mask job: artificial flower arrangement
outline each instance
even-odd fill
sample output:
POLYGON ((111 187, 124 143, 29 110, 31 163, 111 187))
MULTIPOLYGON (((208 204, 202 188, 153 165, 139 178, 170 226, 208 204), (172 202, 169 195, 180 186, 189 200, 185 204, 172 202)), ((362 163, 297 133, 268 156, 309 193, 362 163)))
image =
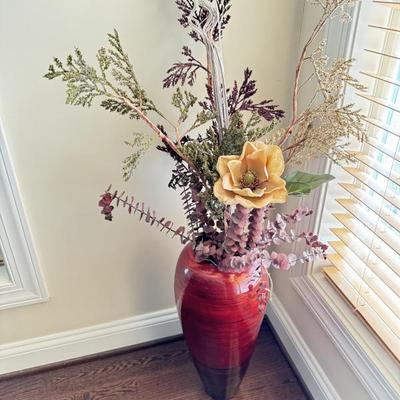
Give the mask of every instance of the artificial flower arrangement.
MULTIPOLYGON (((227 275, 244 273, 251 268, 260 276, 269 275, 267 271, 271 267, 287 270, 298 262, 304 263, 325 255, 328 248, 314 233, 294 231, 294 225, 313 212, 307 208, 298 208, 287 214, 274 212, 275 205, 285 204, 290 196, 303 196, 332 179, 331 175, 317 175, 294 170, 295 166, 321 156, 326 156, 339 163, 353 160, 347 147, 350 137, 365 140, 363 117, 351 104, 342 105, 343 87, 349 85, 362 90, 363 86, 348 74, 352 60, 340 59, 329 60, 325 55, 325 42, 317 46, 313 44, 329 19, 339 13, 345 16, 345 7, 354 4, 354 0, 319 0, 310 2, 321 8, 322 16, 303 48, 296 67, 290 123, 284 128, 276 128, 284 119, 285 113, 271 100, 256 101, 257 88, 250 69, 245 69, 242 83, 234 82, 231 88, 226 87, 220 43, 224 31, 230 20, 231 0, 175 0, 181 14, 178 22, 189 31, 190 39, 205 46, 205 57, 196 57, 188 46, 183 46, 182 55, 185 60, 172 64, 163 83, 164 88, 175 88, 171 103, 179 112, 178 121, 171 121, 159 109, 140 84, 131 61, 122 46, 117 30, 108 35, 109 47, 97 51, 98 68, 90 66, 78 49, 63 62, 56 58, 45 77, 49 79, 61 78, 67 85, 67 104, 91 107, 94 100, 101 99, 100 105, 107 110, 144 122, 159 140, 156 149, 172 158, 175 164, 168 187, 180 191, 187 220, 187 227, 176 227, 170 220, 158 217, 155 212, 125 193, 108 189, 101 196, 99 206, 106 219, 111 221, 116 207, 121 206, 147 223, 189 244, 193 262, 227 275), (303 112, 299 110, 299 101, 303 88, 313 82, 316 86, 315 94, 303 112), (306 249, 300 254, 287 254, 276 249, 281 245, 293 243, 303 241, 306 249), (200 100, 189 91, 200 76, 205 79, 205 98, 200 100), (312 70, 311 76, 304 76, 304 67, 308 63, 312 70)), ((134 134, 132 141, 128 144, 133 152, 123 161, 123 173, 125 180, 130 178, 142 155, 154 142, 153 137, 147 134, 134 134)), ((261 279, 258 289, 258 309, 264 312, 271 286, 261 279)), ((213 398, 226 398, 216 394, 213 398)))
MULTIPOLYGON (((347 74, 352 60, 337 59, 330 62, 324 54, 324 43, 308 55, 311 45, 329 18, 353 0, 322 0, 323 16, 303 50, 296 70, 291 123, 287 128, 276 130, 276 125, 284 116, 284 112, 270 100, 254 101, 257 90, 250 68, 245 70, 242 84, 235 82, 231 89, 226 89, 221 56, 217 46, 229 21, 230 0, 200 1, 197 11, 193 0, 176 0, 177 5, 182 14, 179 21, 183 27, 190 28, 189 36, 195 41, 203 43, 207 51, 207 63, 196 58, 189 47, 185 46, 182 51, 185 61, 175 63, 168 71, 164 83, 164 88, 177 87, 172 97, 172 105, 179 110, 180 116, 177 122, 169 121, 140 85, 128 56, 123 50, 117 31, 109 35, 109 49, 102 48, 97 52, 98 70, 87 64, 79 48, 62 63, 57 57, 45 76, 50 79, 61 78, 67 85, 67 104, 90 107, 95 99, 102 98, 101 107, 136 120, 143 120, 160 140, 158 149, 172 157, 176 164, 168 187, 181 190, 189 231, 183 227, 174 228, 173 222, 156 216, 155 212, 122 193, 108 189, 99 202, 106 219, 111 220, 114 207, 122 205, 145 221, 179 237, 184 243, 190 240, 198 259, 210 261, 223 270, 237 272, 246 267, 248 257, 260 257, 266 267, 275 266, 283 269, 325 254, 327 246, 319 242, 315 235, 304 233, 296 234, 286 227, 311 214, 311 210, 296 210, 290 215, 278 215, 272 220, 268 218, 273 205, 286 203, 289 196, 304 195, 333 178, 329 175, 314 175, 298 171, 284 176, 285 168, 324 155, 338 161, 350 159, 351 155, 346 149, 347 140, 352 134, 361 140, 365 134, 361 114, 350 105, 340 106, 343 84, 362 86, 347 74), (298 101, 304 62, 310 62, 319 86, 310 106, 303 112, 298 112, 298 101), (267 251, 268 246, 304 240, 308 249, 299 256, 267 251), (206 96, 201 102, 187 90, 180 87, 193 86, 199 73, 204 73, 206 96), (183 126, 189 119, 189 112, 196 107, 200 108, 191 124, 183 126), (165 125, 157 122, 153 117, 163 121, 165 125)), ((134 150, 124 161, 123 173, 126 179, 130 178, 142 154, 152 145, 152 138, 144 134, 134 134, 133 141, 127 144, 134 150)))

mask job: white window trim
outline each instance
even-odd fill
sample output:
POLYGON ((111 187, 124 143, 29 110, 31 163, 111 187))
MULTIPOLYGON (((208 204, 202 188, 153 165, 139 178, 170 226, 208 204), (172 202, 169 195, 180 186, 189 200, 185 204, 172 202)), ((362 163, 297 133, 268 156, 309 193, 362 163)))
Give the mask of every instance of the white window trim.
MULTIPOLYGON (((290 280, 293 286, 351 369, 352 369, 372 399, 381 400, 398 400, 400 391, 396 381, 384 371, 383 367, 393 366, 393 371, 400 370, 399 366, 382 347, 376 338, 356 315, 349 315, 348 305, 336 290, 327 282, 322 273, 315 274, 316 267, 313 263, 309 263, 292 270, 290 274, 290 280), (362 342, 361 338, 368 338, 368 344, 362 342), (361 331, 361 335, 356 334, 361 331)), ((336 17, 327 27, 327 51, 329 56, 350 58, 353 51, 358 20, 362 18, 361 13, 361 3, 353 9, 352 23, 342 24, 336 17)), ((326 184, 323 189, 316 191, 303 202, 315 210, 314 217, 307 222, 302 227, 306 231, 319 232, 322 220, 323 211, 328 189, 326 184)), ((332 162, 325 160, 320 160, 311 166, 316 173, 329 173, 332 168, 332 162)), ((363 3, 372 3, 372 0, 363 0, 363 3)))
POLYGON ((10 277, 10 282, 0 286, 0 310, 20 306, 41 302, 48 300, 48 295, 42 275, 39 269, 36 255, 19 193, 17 182, 7 145, 2 124, 0 123, 0 245, 10 277))

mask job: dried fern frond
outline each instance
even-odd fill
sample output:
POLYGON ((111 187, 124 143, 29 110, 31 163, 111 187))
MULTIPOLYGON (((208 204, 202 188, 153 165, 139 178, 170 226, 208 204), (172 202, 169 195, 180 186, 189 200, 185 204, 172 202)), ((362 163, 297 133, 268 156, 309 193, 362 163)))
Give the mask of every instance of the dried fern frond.
POLYGON ((188 46, 184 46, 182 50, 182 55, 187 59, 183 62, 177 62, 172 65, 167 71, 167 75, 163 82, 164 88, 167 88, 179 85, 183 86, 187 83, 188 85, 193 86, 195 82, 197 75, 198 71, 203 71, 207 74, 209 73, 208 69, 197 59, 193 56, 192 51, 188 46))

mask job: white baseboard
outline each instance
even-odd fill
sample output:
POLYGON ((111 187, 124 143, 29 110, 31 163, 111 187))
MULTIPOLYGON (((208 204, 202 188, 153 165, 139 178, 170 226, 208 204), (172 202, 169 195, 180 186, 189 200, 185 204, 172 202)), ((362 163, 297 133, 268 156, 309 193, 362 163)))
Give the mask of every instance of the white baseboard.
POLYGON ((341 400, 335 389, 331 383, 328 377, 324 372, 292 321, 279 299, 275 296, 271 301, 268 307, 267 316, 278 336, 281 342, 310 393, 315 400, 341 400))
POLYGON ((0 375, 40 366, 73 359, 120 348, 178 335, 182 332, 176 309, 172 308, 160 311, 89 327, 8 344, 0 345, 0 375))

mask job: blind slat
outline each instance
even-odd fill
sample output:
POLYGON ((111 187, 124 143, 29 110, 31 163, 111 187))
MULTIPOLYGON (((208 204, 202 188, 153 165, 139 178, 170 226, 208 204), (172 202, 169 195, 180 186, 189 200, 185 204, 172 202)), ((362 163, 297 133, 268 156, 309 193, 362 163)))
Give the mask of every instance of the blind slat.
MULTIPOLYGON (((337 200, 339 204, 343 205, 343 207, 347 209, 352 209, 356 214, 358 201, 363 204, 376 214, 376 219, 380 218, 400 233, 400 217, 395 214, 394 212, 390 211, 382 204, 377 203, 376 201, 363 190, 359 188, 349 187, 345 185, 341 184, 341 188, 342 187, 358 200, 357 201, 350 199, 339 199, 337 200)), ((396 241, 398 247, 394 249, 396 250, 399 248, 400 236, 398 241, 396 241)), ((395 235, 394 240, 396 240, 397 235, 395 235)))
MULTIPOLYGON (((396 195, 397 194, 391 192, 387 189, 385 185, 379 186, 376 180, 371 178, 371 176, 361 170, 357 168, 350 167, 346 167, 343 169, 347 172, 359 182, 366 186, 380 196, 397 208, 400 209, 400 196, 396 195)), ((343 185, 351 185, 349 184, 340 184, 343 185)))
POLYGON ((378 0, 374 0, 373 3, 377 4, 382 5, 393 8, 394 9, 400 9, 400 2, 396 1, 392 1, 378 0))
MULTIPOLYGON (((391 231, 381 223, 376 221, 375 216, 370 215, 359 208, 355 202, 350 199, 337 199, 336 201, 350 214, 344 214, 356 219, 360 222, 373 233, 390 247, 391 247, 394 252, 397 252, 399 241, 400 239, 398 234, 393 231, 391 231)), ((335 216, 338 214, 334 214, 335 216)))
POLYGON ((358 237, 347 228, 343 227, 344 228, 331 228, 331 232, 343 243, 347 246, 348 250, 352 252, 365 263, 371 266, 372 269, 382 271, 381 275, 386 276, 391 279, 390 288, 398 295, 400 295, 400 281, 398 280, 398 276, 396 272, 396 266, 390 263, 391 259, 385 256, 388 254, 381 248, 376 248, 372 252, 366 243, 365 237, 358 237))
POLYGON ((398 153, 396 148, 391 147, 387 145, 382 144, 377 138, 369 138, 368 142, 367 144, 377 150, 381 152, 387 156, 399 162, 400 162, 400 153, 398 153))
POLYGON ((366 123, 382 130, 398 137, 400 137, 400 131, 396 131, 393 127, 387 125, 383 122, 379 120, 371 118, 363 118, 363 119, 366 123))
POLYGON ((384 262, 385 264, 389 265, 396 274, 400 277, 400 256, 377 234, 369 229, 365 229, 365 225, 349 214, 342 214, 334 213, 333 216, 346 228, 353 234, 384 262))
POLYGON ((400 296, 400 283, 396 274, 392 270, 391 268, 384 263, 377 257, 375 255, 371 255, 369 251, 364 251, 362 244, 351 238, 349 233, 346 236, 346 232, 338 232, 337 236, 341 236, 344 240, 332 241, 329 242, 330 246, 351 265, 356 264, 357 260, 372 271, 397 297, 397 304, 400 306, 399 300, 400 296))
POLYGON ((390 32, 400 33, 400 29, 395 28, 386 26, 382 26, 371 24, 369 24, 368 27, 377 29, 390 32))
POLYGON ((368 72, 360 71, 360 74, 374 79, 379 80, 386 83, 396 86, 400 87, 400 82, 392 78, 377 74, 370 73, 368 72))
POLYGON ((400 338, 388 327, 374 310, 376 297, 369 299, 369 302, 366 302, 361 305, 359 303, 360 300, 358 291, 354 289, 353 285, 334 267, 325 267, 323 270, 326 275, 345 297, 352 306, 364 319, 371 328, 388 348, 388 349, 399 362, 400 360, 400 338))
POLYGON ((371 157, 366 154, 362 153, 355 153, 354 156, 357 160, 361 162, 363 165, 371 170, 376 172, 388 179, 390 180, 398 186, 400 186, 400 175, 394 171, 388 168, 386 168, 380 164, 374 161, 371 157))
POLYGON ((399 56, 374 50, 370 49, 363 49, 367 52, 371 53, 375 55, 378 55, 382 57, 386 57, 391 59, 400 60, 400 58, 399 56))
MULTIPOLYGON (((339 185, 346 191, 353 196, 357 198, 361 197, 362 198, 365 196, 359 192, 364 192, 364 190, 360 188, 361 187, 354 184, 344 183, 342 183, 340 181, 339 185)), ((389 200, 383 195, 377 192, 374 192, 383 200, 384 200, 392 206, 396 208, 400 211, 400 207, 398 206, 400 202, 394 197, 389 200), (392 202, 391 200, 396 200, 392 202)))
POLYGON ((400 113, 400 107, 384 99, 378 97, 365 94, 360 92, 361 93, 357 93, 359 97, 364 98, 364 99, 373 103, 391 110, 397 113, 400 113))
POLYGON ((347 277, 355 289, 359 292, 360 296, 363 300, 368 302, 370 295, 372 294, 381 300, 377 301, 375 311, 384 321, 393 332, 400 337, 400 321, 397 314, 387 303, 390 303, 398 312, 398 304, 396 307, 396 301, 392 299, 388 295, 389 292, 384 290, 385 285, 376 278, 372 280, 373 274, 369 271, 371 278, 367 275, 365 273, 366 268, 362 269, 354 265, 350 266, 350 264, 338 254, 332 254, 327 257, 328 259, 335 268, 347 277))

